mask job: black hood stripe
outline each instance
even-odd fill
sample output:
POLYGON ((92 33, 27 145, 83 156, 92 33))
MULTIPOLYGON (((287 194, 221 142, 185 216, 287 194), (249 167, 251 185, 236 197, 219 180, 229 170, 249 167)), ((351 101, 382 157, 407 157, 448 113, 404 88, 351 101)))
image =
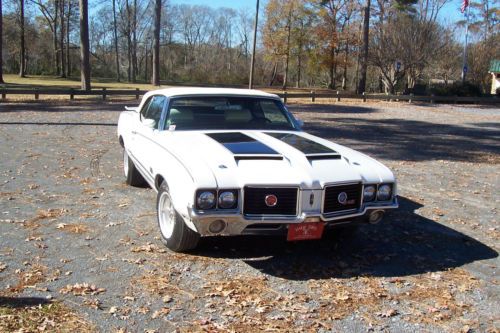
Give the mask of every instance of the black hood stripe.
POLYGON ((279 153, 274 150, 261 142, 254 139, 242 133, 236 132, 230 132, 226 133, 206 133, 207 137, 208 136, 222 145, 232 153, 238 157, 251 156, 271 156, 282 157, 279 153))
POLYGON ((307 158, 311 160, 322 159, 336 159, 340 158, 340 154, 334 150, 325 146, 314 141, 295 134, 288 133, 284 133, 266 132, 266 134, 279 140, 285 143, 302 152, 307 158))

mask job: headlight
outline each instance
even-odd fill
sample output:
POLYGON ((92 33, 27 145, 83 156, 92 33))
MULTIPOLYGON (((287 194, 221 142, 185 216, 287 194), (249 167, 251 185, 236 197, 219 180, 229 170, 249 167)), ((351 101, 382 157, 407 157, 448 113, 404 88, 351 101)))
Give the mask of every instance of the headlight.
POLYGON ((211 209, 215 207, 215 196, 214 192, 208 191, 203 191, 198 194, 197 199, 197 208, 200 209, 204 210, 211 209))
POLYGON ((364 187, 363 200, 365 202, 373 201, 375 197, 376 191, 376 189, 374 185, 368 185, 364 187))
POLYGON ((381 201, 385 201, 390 199, 392 195, 392 189, 391 185, 385 184, 380 186, 379 186, 378 190, 377 199, 381 201))
POLYGON ((219 208, 226 209, 234 208, 237 201, 237 197, 234 192, 228 191, 224 191, 219 194, 218 203, 219 208))

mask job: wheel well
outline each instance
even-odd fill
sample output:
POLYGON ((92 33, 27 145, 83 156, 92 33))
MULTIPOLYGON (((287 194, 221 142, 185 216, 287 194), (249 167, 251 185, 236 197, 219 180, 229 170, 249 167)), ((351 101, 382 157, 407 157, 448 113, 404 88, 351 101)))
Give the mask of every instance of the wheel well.
POLYGON ((119 137, 119 142, 122 148, 123 147, 124 149, 124 141, 122 136, 119 137))
POLYGON ((155 186, 156 190, 159 190, 161 185, 164 180, 163 176, 159 175, 157 175, 155 179, 155 186))

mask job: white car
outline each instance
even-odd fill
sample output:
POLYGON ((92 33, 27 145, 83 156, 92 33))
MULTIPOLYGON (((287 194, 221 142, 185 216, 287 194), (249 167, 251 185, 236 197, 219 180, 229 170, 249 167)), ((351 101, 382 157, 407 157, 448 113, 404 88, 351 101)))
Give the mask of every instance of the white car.
POLYGON ((118 137, 123 150, 124 174, 129 185, 140 185, 146 182, 157 192, 158 222, 162 240, 173 251, 185 251, 195 248, 201 236, 222 235, 268 234, 283 233, 291 241, 321 238, 325 228, 365 221, 377 224, 381 220, 385 210, 398 208, 395 177, 387 167, 362 153, 303 132, 300 124, 286 108, 278 96, 254 90, 207 88, 172 88, 147 92, 137 108, 129 108, 120 114, 118 125, 118 137))

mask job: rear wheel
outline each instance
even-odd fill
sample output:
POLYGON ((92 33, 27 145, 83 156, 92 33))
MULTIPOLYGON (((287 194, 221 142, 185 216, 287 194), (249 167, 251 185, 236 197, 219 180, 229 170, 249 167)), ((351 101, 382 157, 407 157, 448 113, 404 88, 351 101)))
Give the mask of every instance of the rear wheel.
POLYGON ((133 186, 142 186, 146 183, 143 177, 139 172, 130 158, 125 148, 123 150, 123 169, 127 184, 133 186))
POLYGON ((160 187, 157 198, 157 207, 158 223, 160 230, 162 242, 171 250, 177 252, 184 252, 195 248, 199 241, 200 235, 189 228, 185 223, 182 217, 175 210, 166 184, 164 181, 160 187))

